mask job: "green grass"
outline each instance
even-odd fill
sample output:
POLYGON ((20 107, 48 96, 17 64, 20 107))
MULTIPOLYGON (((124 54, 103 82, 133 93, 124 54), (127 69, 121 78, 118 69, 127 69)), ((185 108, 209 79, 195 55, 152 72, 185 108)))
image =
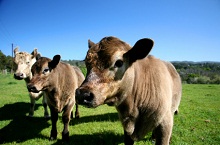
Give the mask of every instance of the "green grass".
MULTIPOLYGON (((0 74, 0 142, 7 144, 22 144, 26 145, 51 144, 62 144, 61 138, 61 134, 63 127, 61 116, 60 113, 57 127, 58 129, 58 139, 54 141, 50 141, 48 140, 51 128, 51 121, 43 119, 43 108, 41 104, 42 99, 38 100, 35 109, 35 114, 33 118, 26 117, 29 109, 29 99, 27 90, 24 81, 18 81, 13 79, 12 75, 4 75, 0 74)), ((220 144, 220 85, 191 85, 183 84, 183 93, 179 115, 176 115, 174 119, 174 124, 171 144, 176 145, 189 145, 193 144, 200 145, 216 145, 220 144)), ((71 119, 69 130, 70 132, 70 144, 83 145, 106 145, 123 144, 123 130, 121 124, 118 120, 118 116, 114 107, 111 107, 104 105, 94 109, 90 109, 80 106, 80 119, 71 119)), ((151 144, 153 143, 149 139, 151 134, 149 133, 144 139, 138 142, 135 142, 136 145, 151 144)))

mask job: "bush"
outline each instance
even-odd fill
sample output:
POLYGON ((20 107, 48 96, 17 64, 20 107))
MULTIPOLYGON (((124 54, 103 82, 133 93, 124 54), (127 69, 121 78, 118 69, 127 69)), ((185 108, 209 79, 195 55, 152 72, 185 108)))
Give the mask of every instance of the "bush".
POLYGON ((197 84, 209 84, 210 82, 210 78, 206 76, 201 76, 197 78, 197 84))
POLYGON ((220 76, 217 75, 215 76, 214 77, 210 82, 210 83, 215 84, 220 84, 220 76))

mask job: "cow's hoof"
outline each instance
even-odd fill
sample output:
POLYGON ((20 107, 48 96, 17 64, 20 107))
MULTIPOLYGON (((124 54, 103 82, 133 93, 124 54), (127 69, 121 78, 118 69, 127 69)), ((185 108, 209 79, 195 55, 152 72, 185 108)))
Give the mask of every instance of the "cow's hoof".
POLYGON ((66 133, 62 132, 62 140, 66 142, 69 142, 69 131, 66 133))
POLYGON ((31 119, 32 121, 34 117, 30 115, 26 115, 25 117, 26 119, 31 121, 31 119))
POLYGON ((33 114, 30 114, 26 117, 31 118, 35 117, 34 116, 33 114))
POLYGON ((78 115, 77 113, 75 116, 75 119, 79 119, 80 117, 79 113, 78 115))
POLYGON ((57 138, 57 131, 52 131, 51 129, 51 134, 49 140, 56 140, 57 138))
POLYGON ((52 136, 48 139, 51 141, 56 140, 58 138, 56 137, 52 137, 52 136))
POLYGON ((173 113, 176 115, 180 114, 179 113, 179 111, 177 110, 173 113))
POLYGON ((77 110, 75 113, 75 118, 78 119, 80 118, 79 112, 77 110))

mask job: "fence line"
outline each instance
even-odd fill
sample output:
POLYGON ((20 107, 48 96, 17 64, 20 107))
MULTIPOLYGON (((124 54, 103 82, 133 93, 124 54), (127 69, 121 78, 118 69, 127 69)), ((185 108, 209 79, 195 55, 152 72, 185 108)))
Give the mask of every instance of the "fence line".
POLYGON ((12 70, 8 72, 7 69, 4 69, 0 71, 1 73, 5 75, 9 74, 13 74, 15 72, 11 69, 12 70))

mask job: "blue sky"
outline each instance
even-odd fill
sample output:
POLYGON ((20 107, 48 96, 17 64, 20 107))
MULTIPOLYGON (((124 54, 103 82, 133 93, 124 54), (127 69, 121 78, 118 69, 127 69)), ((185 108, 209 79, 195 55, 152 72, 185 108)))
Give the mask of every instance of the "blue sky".
POLYGON ((11 55, 11 43, 19 47, 20 51, 32 52, 34 48, 38 48, 38 51, 44 56, 51 58, 56 54, 60 54, 63 60, 75 59, 80 60, 84 59, 87 51, 88 38, 95 42, 99 42, 104 36, 115 36, 128 43, 133 46, 136 41, 142 38, 152 38, 155 44, 151 54, 161 59, 169 61, 220 61, 220 0, 140 0, 136 1, 132 0, 113 0, 109 1, 91 0, 81 0, 79 1, 69 0, 0 0, 0 49, 4 54, 11 55))

